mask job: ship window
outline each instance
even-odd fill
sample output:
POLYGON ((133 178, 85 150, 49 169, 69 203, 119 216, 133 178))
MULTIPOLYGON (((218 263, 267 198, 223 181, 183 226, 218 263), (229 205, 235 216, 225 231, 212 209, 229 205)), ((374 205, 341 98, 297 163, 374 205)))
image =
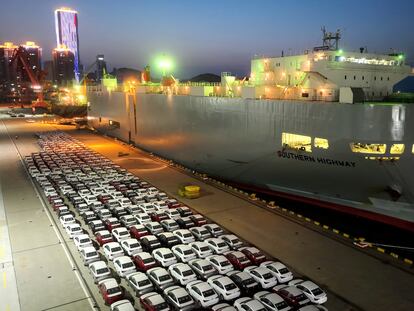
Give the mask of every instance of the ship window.
POLYGON ((314 146, 318 148, 327 149, 329 148, 329 143, 327 139, 315 137, 314 142, 314 146))
POLYGON ((282 133, 282 144, 283 148, 289 148, 303 151, 310 152, 312 151, 311 144, 311 137, 309 136, 300 135, 289 133, 282 133))
POLYGON ((386 151, 386 144, 378 144, 358 143, 351 143, 350 145, 352 152, 358 153, 377 154, 384 154, 386 151))
POLYGON ((347 75, 346 76, 345 74, 344 79, 347 80, 347 75))
POLYGON ((383 79, 383 77, 381 77, 381 82, 383 79))
POLYGON ((356 76, 354 74, 354 80, 356 80, 356 76))
POLYGON ((375 82, 377 79, 377 77, 375 75, 374 78, 375 82))
POLYGON ((390 153, 393 154, 402 154, 404 152, 405 146, 404 144, 393 144, 392 146, 391 144, 390 153))
POLYGON ((387 78, 388 82, 390 79, 388 76, 387 78))
POLYGON ((414 153, 414 145, 413 143, 412 150, 413 155, 414 153))
POLYGON ((362 80, 364 80, 364 76, 362 76, 362 80))

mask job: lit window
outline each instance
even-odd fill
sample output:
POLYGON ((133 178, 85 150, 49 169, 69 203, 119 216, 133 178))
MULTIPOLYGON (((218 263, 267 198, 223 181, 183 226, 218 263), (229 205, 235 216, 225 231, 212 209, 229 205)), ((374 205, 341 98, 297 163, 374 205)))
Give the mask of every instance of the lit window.
POLYGON ((390 153, 393 154, 402 154, 404 152, 405 146, 404 144, 393 144, 392 146, 391 144, 390 153))
POLYGON ((414 145, 413 143, 412 152, 413 154, 414 152, 414 145))
POLYGON ((303 151, 310 152, 312 151, 311 141, 311 137, 310 136, 306 136, 288 133, 282 133, 282 144, 283 148, 289 148, 303 151))
POLYGON ((386 144, 377 144, 357 143, 351 143, 350 145, 352 152, 360 153, 375 154, 384 154, 386 151, 386 144))
POLYGON ((315 137, 314 142, 314 146, 318 148, 327 149, 329 148, 329 143, 327 139, 315 137))

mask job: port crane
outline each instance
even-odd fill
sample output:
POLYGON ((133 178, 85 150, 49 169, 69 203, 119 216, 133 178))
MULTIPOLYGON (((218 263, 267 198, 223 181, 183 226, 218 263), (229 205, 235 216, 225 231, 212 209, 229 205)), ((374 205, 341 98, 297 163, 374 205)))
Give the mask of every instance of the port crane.
POLYGON ((14 50, 10 63, 10 66, 13 66, 16 61, 20 61, 22 64, 32 84, 32 88, 37 95, 37 100, 32 103, 32 109, 34 110, 37 108, 47 108, 47 104, 44 100, 43 92, 43 88, 40 82, 43 80, 44 72, 41 71, 40 68, 35 73, 28 63, 29 56, 26 50, 21 46, 20 46, 14 50))

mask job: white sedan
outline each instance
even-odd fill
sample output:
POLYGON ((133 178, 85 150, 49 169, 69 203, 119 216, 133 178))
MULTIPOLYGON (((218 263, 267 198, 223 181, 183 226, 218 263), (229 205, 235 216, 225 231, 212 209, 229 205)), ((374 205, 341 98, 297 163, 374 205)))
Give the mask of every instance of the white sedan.
POLYGON ((125 239, 120 242, 121 246, 125 252, 128 256, 132 256, 140 252, 142 252, 142 248, 138 240, 133 238, 128 238, 130 239, 125 239))
POLYGON ((166 248, 157 248, 159 249, 155 249, 152 253, 153 258, 162 266, 165 267, 167 267, 178 262, 176 258, 170 249, 166 248))
POLYGON ((228 276, 215 275, 210 277, 207 281, 219 296, 220 300, 230 301, 235 299, 239 297, 241 295, 241 291, 240 290, 237 286, 228 276))
POLYGON ((115 269, 118 274, 120 277, 124 277, 128 275, 129 274, 136 272, 136 268, 133 262, 130 257, 126 256, 120 256, 115 259, 114 262, 115 269))
POLYGON ((194 242, 189 244, 189 245, 193 250, 196 254, 198 258, 205 258, 213 254, 213 251, 209 248, 207 243, 205 242, 197 241, 199 242, 194 242))
POLYGON ((261 262, 260 266, 268 268, 277 279, 279 284, 280 283, 285 283, 293 279, 293 275, 291 271, 282 263, 277 261, 266 261, 262 263, 261 262))
POLYGON ((80 235, 76 235, 73 239, 75 245, 78 249, 79 250, 82 248, 90 246, 93 246, 92 240, 90 238, 88 234, 78 234, 80 235))
POLYGON ((112 234, 115 240, 119 242, 120 242, 125 239, 129 239, 130 237, 130 235, 129 230, 124 227, 120 227, 112 230, 112 234))
POLYGON ((64 215, 60 217, 59 216, 59 220, 64 227, 69 224, 73 224, 76 223, 76 220, 72 214, 67 214, 65 215, 64 215))
POLYGON ((180 244, 172 247, 171 249, 175 256, 182 262, 188 262, 191 260, 196 258, 197 256, 189 245, 181 244, 180 244))
POLYGON ((182 244, 186 244, 191 243, 195 241, 195 239, 191 232, 187 229, 180 229, 173 231, 173 233, 179 239, 182 244))
POLYGON ((187 284, 186 288, 189 294, 193 297, 197 304, 203 308, 207 308, 212 306, 218 303, 219 302, 219 298, 217 294, 213 289, 207 282, 202 282, 204 281, 196 280, 198 281, 189 282, 191 283, 187 284))
POLYGON ((229 246, 220 238, 209 238, 204 241, 209 245, 207 246, 216 254, 222 254, 230 250, 229 246))
POLYGON ((291 281, 287 284, 294 286, 302 291, 309 299, 312 303, 321 304, 325 303, 327 300, 327 296, 326 294, 318 285, 311 281, 299 279, 296 279, 291 281))
POLYGON ((82 234, 83 232, 83 231, 79 224, 75 223, 72 223, 65 226, 65 229, 69 237, 72 239, 77 235, 82 234))
POLYGON ((222 255, 213 255, 206 258, 214 267, 220 274, 225 274, 229 272, 234 270, 234 267, 226 257, 222 255))
POLYGON ((262 288, 267 289, 265 288, 270 288, 277 285, 277 281, 276 277, 272 274, 270 270, 264 267, 251 266, 244 268, 244 272, 246 272, 256 281, 260 284, 262 288))
POLYGON ((168 269, 168 270, 170 274, 177 284, 178 283, 183 286, 191 282, 197 280, 197 276, 188 264, 182 263, 172 264, 168 269))
POLYGON ((124 254, 124 253, 119 243, 117 242, 108 242, 110 243, 106 243, 103 247, 104 253, 108 260, 113 260, 117 257, 123 256, 124 254))
POLYGON ((252 311, 266 311, 266 309, 263 304, 259 301, 258 300, 247 297, 243 297, 238 299, 234 302, 234 307, 239 311, 247 311, 245 310, 252 311))

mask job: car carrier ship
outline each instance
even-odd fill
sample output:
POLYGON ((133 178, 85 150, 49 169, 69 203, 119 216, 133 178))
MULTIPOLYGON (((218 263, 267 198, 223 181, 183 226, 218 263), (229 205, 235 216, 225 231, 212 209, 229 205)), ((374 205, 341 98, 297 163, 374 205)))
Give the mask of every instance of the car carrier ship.
POLYGON ((159 83, 151 83, 148 71, 144 72, 143 81, 137 84, 125 82, 122 86, 110 79, 103 79, 102 84, 87 86, 89 125, 98 131, 118 138, 207 175, 269 193, 346 212, 414 231, 414 104, 387 103, 382 100, 392 93, 394 85, 412 73, 411 67, 406 64, 404 54, 398 53, 385 54, 369 53, 363 48, 355 52, 345 51, 339 48, 340 32, 329 33, 324 30, 323 45, 298 55, 281 55, 277 57, 254 57, 251 61, 251 73, 249 78, 240 80, 228 73, 222 73, 220 83, 181 83, 172 77, 166 77, 159 83))

